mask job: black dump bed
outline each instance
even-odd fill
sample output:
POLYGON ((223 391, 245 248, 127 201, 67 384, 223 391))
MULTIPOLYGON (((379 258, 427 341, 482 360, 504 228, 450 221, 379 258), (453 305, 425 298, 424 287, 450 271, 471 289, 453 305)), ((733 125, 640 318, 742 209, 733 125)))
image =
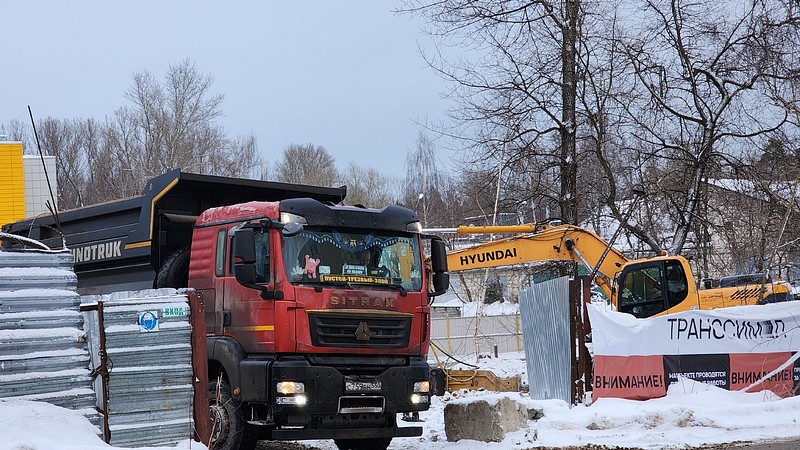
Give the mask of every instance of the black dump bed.
MULTIPOLYGON (((105 293, 114 291, 152 288, 158 270, 170 254, 179 249, 190 247, 193 223, 199 214, 209 208, 251 201, 276 201, 291 198, 313 198, 321 201, 340 203, 346 195, 346 187, 333 188, 204 175, 182 172, 178 169, 149 180, 140 196, 61 212, 58 216, 66 245, 72 251, 75 258, 75 271, 78 276, 78 288, 81 293, 105 293)), ((54 249, 62 247, 61 235, 57 232, 54 216, 40 215, 3 226, 3 231, 29 237, 43 242, 54 249)))

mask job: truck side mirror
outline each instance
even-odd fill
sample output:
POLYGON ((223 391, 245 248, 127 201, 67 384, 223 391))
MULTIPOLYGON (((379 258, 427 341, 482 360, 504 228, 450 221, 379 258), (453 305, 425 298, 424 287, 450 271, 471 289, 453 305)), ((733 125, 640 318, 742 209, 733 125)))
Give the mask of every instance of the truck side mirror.
POLYGON ((430 240, 431 256, 431 290, 429 293, 430 296, 438 296, 446 293, 449 287, 449 277, 447 263, 447 256, 445 242, 438 238, 434 238, 430 240))
POLYGON ((447 264, 446 244, 440 239, 431 239, 431 269, 433 273, 447 272, 448 269, 447 264))
POLYGON ((241 284, 247 286, 256 284, 256 268, 255 239, 254 230, 251 228, 239 228, 232 237, 232 250, 234 261, 233 267, 236 280, 241 284))
POLYGON ((449 273, 445 272, 435 272, 432 276, 433 291, 428 293, 431 296, 438 296, 442 295, 448 291, 449 285, 449 273))

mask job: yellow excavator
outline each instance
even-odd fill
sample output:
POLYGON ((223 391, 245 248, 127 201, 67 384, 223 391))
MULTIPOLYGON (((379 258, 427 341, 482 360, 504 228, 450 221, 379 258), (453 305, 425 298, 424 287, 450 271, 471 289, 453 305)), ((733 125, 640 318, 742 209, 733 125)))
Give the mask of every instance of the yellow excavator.
POLYGON ((475 234, 515 234, 514 236, 451 250, 448 254, 448 270, 452 272, 557 260, 575 261, 587 267, 595 281, 618 310, 641 318, 693 309, 709 309, 732 306, 757 304, 793 300, 792 291, 786 283, 773 282, 762 276, 760 280, 744 277, 742 283, 730 283, 720 288, 698 289, 686 258, 679 256, 660 256, 632 261, 593 232, 573 225, 554 225, 526 224, 514 226, 463 226, 453 229, 438 229, 442 233, 453 232, 460 235, 475 234))

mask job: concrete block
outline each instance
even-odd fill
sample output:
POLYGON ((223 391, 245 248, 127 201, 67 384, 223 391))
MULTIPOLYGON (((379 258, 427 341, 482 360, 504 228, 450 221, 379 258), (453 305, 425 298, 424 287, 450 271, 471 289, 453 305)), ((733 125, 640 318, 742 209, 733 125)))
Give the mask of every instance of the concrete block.
POLYGON ((506 397, 496 397, 487 399, 481 398, 455 402, 446 405, 444 412, 445 433, 448 441, 453 442, 463 439, 470 439, 485 442, 501 442, 505 437, 506 433, 516 431, 527 426, 528 414, 527 408, 513 399, 506 397))

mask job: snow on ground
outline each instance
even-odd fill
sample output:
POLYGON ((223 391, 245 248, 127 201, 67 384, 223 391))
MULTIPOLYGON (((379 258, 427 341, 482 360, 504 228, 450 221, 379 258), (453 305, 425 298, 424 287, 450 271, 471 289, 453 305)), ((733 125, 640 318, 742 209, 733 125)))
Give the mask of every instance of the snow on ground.
MULTIPOLYGON (((526 394, 463 390, 433 398, 431 409, 420 414, 425 433, 419 438, 399 438, 394 440, 390 448, 396 450, 426 449, 441 450, 496 450, 578 446, 590 444, 650 449, 683 449, 709 444, 719 444, 748 441, 787 439, 800 439, 800 397, 782 399, 769 392, 747 393, 729 391, 683 378, 680 383, 671 386, 666 397, 644 401, 616 399, 601 399, 590 405, 571 406, 561 400, 532 400, 526 394), (483 398, 491 401, 499 396, 508 396, 532 409, 543 410, 544 418, 529 421, 527 428, 507 435, 504 441, 496 443, 471 441, 447 442, 444 424, 444 408, 449 402, 483 398)), ((497 376, 506 377, 519 374, 526 386, 524 353, 506 353, 497 358, 482 358, 476 362, 467 360, 483 369, 491 369, 497 376)), ((307 443, 322 450, 336 450, 332 441, 314 441, 307 443)), ((401 426, 410 426, 418 424, 401 422, 401 426)), ((468 368, 462 365, 458 369, 468 368)))
MULTIPOLYGON (((97 434, 97 429, 80 413, 45 403, 13 399, 0 399, 0 450, 110 450, 121 449, 104 443, 97 434)), ((204 445, 186 440, 173 447, 142 447, 138 450, 170 450, 176 448, 199 450, 207 450, 204 445)))
MULTIPOLYGON (((800 398, 779 399, 769 393, 751 393, 731 392, 689 380, 671 386, 667 397, 645 401, 602 399, 590 406, 569 407, 565 402, 556 400, 536 401, 518 393, 460 392, 436 398, 430 411, 421 414, 425 430, 422 438, 395 439, 391 449, 481 450, 522 449, 541 447, 579 446, 589 444, 654 449, 677 448, 732 442, 799 437, 800 398), (497 443, 488 443, 473 441, 446 442, 443 419, 443 410, 447 403, 458 399, 483 397, 490 399, 498 396, 508 396, 531 408, 542 410, 545 416, 537 421, 529 421, 527 428, 507 435, 504 441, 497 443)), ((330 444, 319 448, 326 450, 334 450, 334 446, 330 444)))
POLYGON ((478 302, 468 302, 463 304, 461 308, 461 317, 474 317, 478 315, 479 308, 482 316, 487 316, 510 315, 519 314, 519 304, 505 301, 501 301, 488 304, 481 304, 478 302))
MULTIPOLYGON (((644 401, 601 399, 590 405, 570 406, 559 400, 533 400, 523 393, 501 393, 463 390, 433 398, 431 409, 420 414, 420 424, 401 422, 401 426, 421 425, 425 429, 422 438, 395 438, 390 448, 396 450, 426 449, 441 450, 503 450, 586 445, 590 444, 651 449, 683 449, 700 445, 776 439, 800 439, 800 397, 781 399, 768 392, 754 393, 733 392, 685 379, 670 387, 666 397, 644 401), (446 442, 443 410, 449 402, 476 399, 494 400, 500 396, 508 396, 527 406, 543 411, 544 418, 528 422, 528 428, 508 434, 503 442, 487 443, 473 441, 446 442)), ((78 413, 42 403, 5 399, 0 402, 0 450, 111 450, 120 448, 106 445, 97 437, 91 424, 78 413)), ((483 369, 491 369, 499 376, 507 377, 519 374, 527 385, 523 353, 508 353, 496 358, 482 358, 474 364, 483 369)), ((332 441, 303 441, 305 445, 323 450, 336 449, 332 441)), ((206 449, 202 444, 186 442, 179 444, 178 448, 206 449)), ((147 450, 166 450, 166 447, 152 447, 147 450)))

